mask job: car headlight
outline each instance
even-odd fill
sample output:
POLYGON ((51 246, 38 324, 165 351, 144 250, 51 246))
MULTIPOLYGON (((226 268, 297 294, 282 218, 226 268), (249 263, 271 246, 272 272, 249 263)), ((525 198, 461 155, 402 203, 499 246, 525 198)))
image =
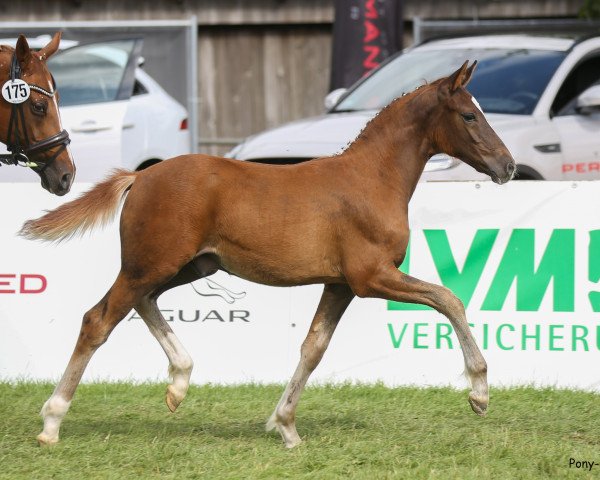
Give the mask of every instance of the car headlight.
POLYGON ((450 169, 457 165, 460 161, 456 158, 445 154, 436 154, 431 157, 426 164, 424 171, 429 172, 450 169))

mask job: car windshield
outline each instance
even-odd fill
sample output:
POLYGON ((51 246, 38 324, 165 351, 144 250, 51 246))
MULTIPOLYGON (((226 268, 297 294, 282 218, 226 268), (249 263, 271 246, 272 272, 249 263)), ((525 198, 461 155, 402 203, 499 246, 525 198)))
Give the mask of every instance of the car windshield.
POLYGON ((370 76, 335 107, 334 111, 378 110, 390 103, 393 99, 411 91, 419 86, 450 74, 467 60, 477 60, 478 64, 472 79, 467 88, 478 101, 484 111, 488 113, 519 114, 527 115, 531 114, 550 79, 567 53, 559 51, 520 49, 500 49, 496 48, 484 49, 468 48, 436 49, 426 47, 408 52, 398 57, 370 76))
POLYGON ((134 42, 129 40, 123 40, 77 46, 60 53, 48 60, 49 67, 55 77, 60 96, 60 106, 66 106, 77 105, 112 101, 116 100, 130 54, 133 48, 134 42))

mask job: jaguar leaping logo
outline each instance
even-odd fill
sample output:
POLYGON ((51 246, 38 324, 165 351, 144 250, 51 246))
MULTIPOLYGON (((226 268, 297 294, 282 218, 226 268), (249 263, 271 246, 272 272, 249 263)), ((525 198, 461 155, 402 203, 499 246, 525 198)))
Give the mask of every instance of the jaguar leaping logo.
POLYGON ((245 297, 247 292, 235 292, 219 284, 213 280, 206 278, 202 278, 198 283, 199 283, 198 287, 192 283, 190 284, 195 292, 200 295, 207 297, 216 296, 221 298, 229 304, 235 303, 235 301, 245 297))

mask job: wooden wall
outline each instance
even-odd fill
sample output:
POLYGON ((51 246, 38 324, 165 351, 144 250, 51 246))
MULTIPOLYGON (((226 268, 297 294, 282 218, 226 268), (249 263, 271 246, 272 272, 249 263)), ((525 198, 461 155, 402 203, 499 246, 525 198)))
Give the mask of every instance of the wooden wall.
MULTIPOLYGON (((19 0, 0 3, 0 18, 4 21, 39 21, 183 19, 196 14, 198 21, 198 54, 200 109, 199 113, 201 150, 212 153, 224 153, 241 138, 288 121, 323 112, 323 100, 329 86, 333 0, 57 0, 53 1, 19 0)), ((405 44, 410 44, 411 19, 415 16, 432 19, 448 19, 546 17, 575 16, 584 0, 404 0, 405 44)))
MULTIPOLYGON (((19 0, 0 2, 0 17, 3 21, 20 20, 69 20, 178 19, 197 14, 199 25, 258 25, 322 23, 331 23, 333 19, 333 0, 51 0, 19 0)), ((409 19, 415 16, 426 18, 470 18, 477 17, 514 18, 521 17, 574 16, 585 0, 404 0, 404 17, 409 19)))
POLYGON ((303 25, 297 26, 240 29, 222 28, 204 30, 200 27, 198 52, 201 141, 204 151, 221 152, 244 137, 298 118, 319 114, 324 111, 323 102, 329 84, 331 47, 331 25, 303 25))

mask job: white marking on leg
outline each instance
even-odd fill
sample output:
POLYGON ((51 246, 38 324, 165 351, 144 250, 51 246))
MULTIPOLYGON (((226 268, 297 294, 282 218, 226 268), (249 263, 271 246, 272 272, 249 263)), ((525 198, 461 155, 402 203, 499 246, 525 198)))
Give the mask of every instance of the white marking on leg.
POLYGON ((184 398, 189 387, 189 381, 193 367, 193 360, 173 332, 169 332, 162 338, 156 337, 163 348, 170 362, 169 369, 169 373, 171 377, 171 384, 168 388, 168 392, 171 396, 171 403, 167 402, 172 412, 181 402, 184 398))
POLYGON ((76 388, 87 365, 95 349, 84 355, 74 352, 61 379, 50 398, 46 401, 40 413, 44 421, 44 427, 42 432, 37 436, 38 442, 42 445, 51 445, 59 442, 59 431, 62 420, 68 411, 76 388))
POLYGON ((354 296, 349 287, 344 285, 326 285, 320 302, 310 327, 309 332, 302 345, 300 359, 296 369, 273 413, 267 422, 266 428, 268 432, 275 428, 280 433, 287 448, 292 448, 301 443, 301 439, 297 432, 295 424, 295 412, 302 392, 310 375, 318 365, 326 350, 340 318, 354 296))
POLYGON ((292 378, 288 384, 275 409, 266 424, 266 432, 275 429, 280 433, 286 448, 293 448, 301 443, 301 439, 296 429, 295 422, 295 410, 301 393, 310 373, 306 369, 301 358, 300 362, 292 378))
POLYGON ((135 308, 138 312, 148 327, 150 331, 162 347, 169 361, 169 374, 171 378, 171 384, 167 387, 166 402, 169 409, 174 412, 184 398, 189 387, 189 381, 193 365, 192 359, 179 340, 173 332, 159 310, 155 300, 146 298, 135 308))
POLYGON ((37 437, 39 444, 48 445, 56 444, 59 439, 59 432, 61 423, 64 416, 65 416, 69 409, 71 402, 66 400, 59 396, 53 394, 45 403, 40 412, 44 422, 44 427, 42 432, 37 437))

